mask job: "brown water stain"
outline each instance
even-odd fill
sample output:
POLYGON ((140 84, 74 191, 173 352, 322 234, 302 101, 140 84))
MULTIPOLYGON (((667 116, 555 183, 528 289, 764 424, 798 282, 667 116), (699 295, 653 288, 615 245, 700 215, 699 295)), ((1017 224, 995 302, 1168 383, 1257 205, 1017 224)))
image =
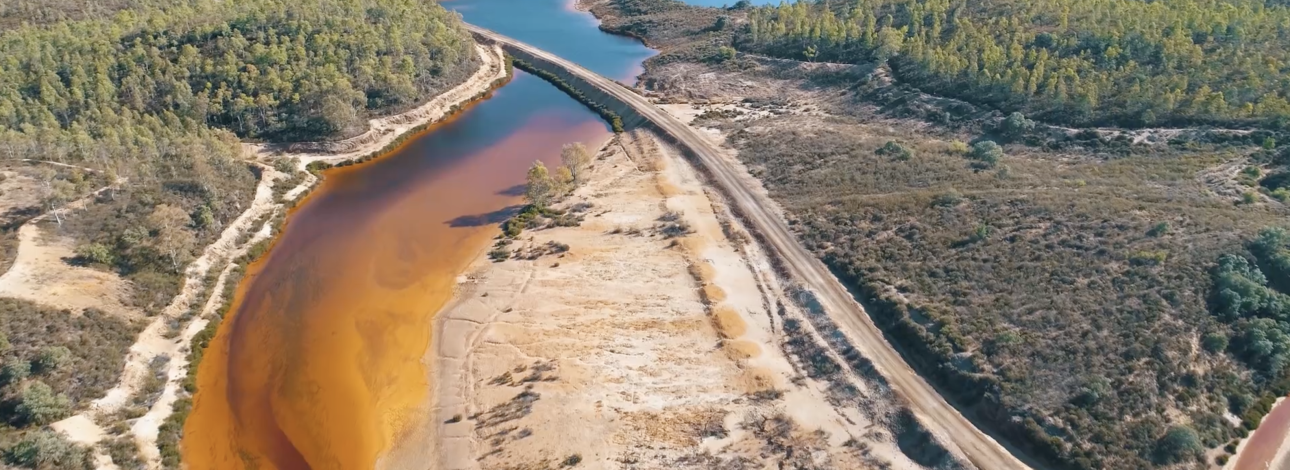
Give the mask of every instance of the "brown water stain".
MULTIPOLYGON (((562 144, 578 140, 594 146, 609 136, 603 125, 581 109, 576 118, 536 114, 519 130, 462 158, 426 163, 437 149, 411 146, 369 164, 328 171, 321 187, 289 219, 289 224, 267 257, 253 265, 238 290, 233 310, 208 349, 198 373, 199 392, 184 431, 184 460, 190 469, 369 469, 406 426, 415 423, 428 386, 422 358, 429 344, 432 317, 452 295, 456 276, 487 246, 499 223, 519 201, 515 188, 534 159, 555 163, 562 144)), ((446 147, 456 138, 498 138, 481 130, 481 136, 447 136, 446 147)), ((430 132, 459 132, 450 127, 430 132)))

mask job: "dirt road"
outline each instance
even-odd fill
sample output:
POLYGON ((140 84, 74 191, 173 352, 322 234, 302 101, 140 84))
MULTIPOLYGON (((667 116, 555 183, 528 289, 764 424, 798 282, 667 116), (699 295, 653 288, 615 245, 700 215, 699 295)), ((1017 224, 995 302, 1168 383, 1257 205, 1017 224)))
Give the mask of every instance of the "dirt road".
POLYGON ((687 150, 708 173, 713 183, 723 191, 751 229, 759 232, 768 250, 780 260, 790 276, 813 290, 828 313, 863 354, 872 360, 897 393, 909 400, 911 408, 926 427, 948 446, 955 446, 973 465, 983 469, 1024 469, 1028 467, 979 429, 937 393, 934 388, 908 366, 898 352, 886 341, 881 332, 847 290, 818 259, 799 244, 782 219, 767 208, 768 204, 741 182, 740 173, 722 157, 722 153, 693 129, 656 107, 645 98, 606 78, 559 57, 523 43, 479 27, 467 25, 476 35, 545 60, 562 68, 632 107, 665 135, 687 150))

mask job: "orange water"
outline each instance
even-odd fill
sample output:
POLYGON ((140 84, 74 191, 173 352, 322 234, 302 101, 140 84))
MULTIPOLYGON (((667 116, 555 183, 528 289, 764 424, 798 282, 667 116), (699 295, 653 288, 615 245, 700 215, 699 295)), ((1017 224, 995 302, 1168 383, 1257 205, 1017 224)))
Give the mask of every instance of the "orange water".
POLYGON ((407 426, 418 421, 417 411, 427 396, 426 370, 422 358, 429 344, 432 317, 451 296, 456 276, 488 246, 506 212, 518 203, 517 188, 535 158, 554 164, 562 144, 574 141, 597 145, 610 135, 603 124, 588 111, 544 82, 522 74, 494 97, 387 156, 370 163, 326 172, 323 184, 289 218, 287 226, 268 256, 254 265, 238 290, 233 313, 221 326, 200 367, 195 407, 184 428, 183 457, 191 469, 371 469, 379 456, 407 426))

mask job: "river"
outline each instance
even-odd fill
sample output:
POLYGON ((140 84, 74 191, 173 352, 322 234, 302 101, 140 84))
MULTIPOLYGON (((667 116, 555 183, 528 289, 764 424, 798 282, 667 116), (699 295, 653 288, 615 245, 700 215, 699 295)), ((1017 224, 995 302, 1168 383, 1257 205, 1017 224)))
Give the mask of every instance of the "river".
MULTIPOLYGON (((528 166, 536 159, 554 165, 562 145, 576 140, 595 147, 611 134, 600 118, 547 83, 517 70, 513 81, 446 123, 434 126, 402 147, 368 164, 330 170, 312 196, 293 211, 269 254, 254 264, 238 288, 232 313, 222 324, 199 369, 196 403, 184 429, 183 458, 190 469, 237 469, 370 468, 404 428, 418 421, 414 411, 425 400, 428 386, 422 358, 429 344, 432 317, 451 296, 456 276, 488 245, 506 211, 519 203, 519 189, 528 166)), ((600 73, 630 82, 653 52, 633 40, 600 33, 594 19, 557 0, 453 0, 446 4, 470 21, 568 57, 600 73)))

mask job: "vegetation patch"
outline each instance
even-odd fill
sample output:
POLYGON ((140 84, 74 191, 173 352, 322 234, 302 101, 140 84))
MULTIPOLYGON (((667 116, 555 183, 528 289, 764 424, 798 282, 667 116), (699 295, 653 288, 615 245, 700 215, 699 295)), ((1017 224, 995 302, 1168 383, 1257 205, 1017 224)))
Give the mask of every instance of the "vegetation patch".
MULTIPOLYGON (((1236 205, 1196 184, 1197 173, 1264 150, 1223 144, 1195 145, 1195 151, 1151 146, 1121 158, 1057 153, 1011 143, 993 163, 1009 173, 976 171, 964 162, 956 136, 894 130, 895 126, 836 118, 784 117, 758 121, 754 131, 732 123, 733 144, 788 212, 800 239, 858 291, 870 314, 911 362, 963 409, 1034 455, 1063 468, 1152 468, 1165 463, 1166 432, 1180 425, 1193 430, 1204 448, 1219 447, 1244 433, 1221 418, 1237 402, 1237 417, 1279 390, 1280 351, 1235 345, 1245 332, 1239 319, 1229 326, 1212 312, 1215 261, 1228 254, 1251 256, 1260 249, 1248 244, 1266 226, 1283 226, 1287 210, 1279 205, 1236 205), (879 153, 892 140, 910 148, 914 157, 904 162, 879 153), (1192 347, 1207 337, 1208 347, 1192 347)), ((1240 282, 1251 297, 1274 287, 1240 282)), ((822 360, 817 374, 836 367, 822 360)), ((1251 329, 1267 320, 1247 319, 1251 329)), ((1273 328, 1247 334, 1274 335, 1273 328)))

